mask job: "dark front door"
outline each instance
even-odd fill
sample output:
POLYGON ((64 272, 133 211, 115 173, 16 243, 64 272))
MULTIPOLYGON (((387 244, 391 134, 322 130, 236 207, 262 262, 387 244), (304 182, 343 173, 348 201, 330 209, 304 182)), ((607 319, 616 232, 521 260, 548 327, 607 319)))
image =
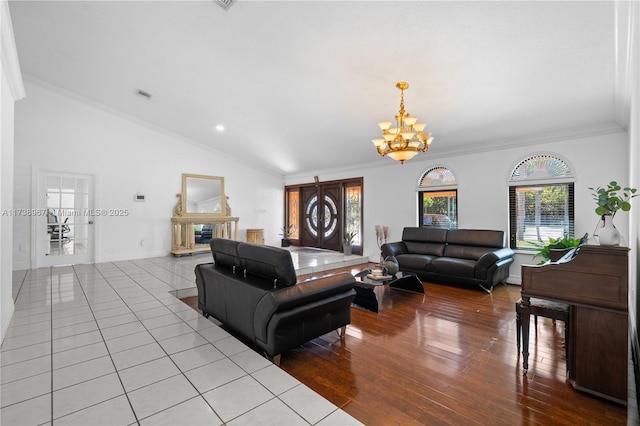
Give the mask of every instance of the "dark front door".
POLYGON ((321 184, 302 188, 303 213, 300 240, 302 246, 316 247, 339 251, 341 248, 341 231, 343 227, 342 202, 341 187, 339 183, 321 184))

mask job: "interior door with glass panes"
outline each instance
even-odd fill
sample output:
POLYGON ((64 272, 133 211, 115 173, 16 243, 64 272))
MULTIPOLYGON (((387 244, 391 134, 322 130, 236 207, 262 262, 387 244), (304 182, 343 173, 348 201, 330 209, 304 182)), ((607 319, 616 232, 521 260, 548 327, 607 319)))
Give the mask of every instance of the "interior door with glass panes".
POLYGON ((36 216, 36 254, 37 267, 65 265, 71 264, 90 263, 94 262, 94 226, 95 212, 93 206, 94 177, 90 175, 41 171, 38 177, 38 211, 43 213, 36 216))
POLYGON ((341 205, 342 201, 340 184, 319 184, 321 185, 306 187, 302 189, 303 218, 303 225, 300 238, 302 246, 315 247, 339 251, 341 248, 341 232, 343 221, 341 205))

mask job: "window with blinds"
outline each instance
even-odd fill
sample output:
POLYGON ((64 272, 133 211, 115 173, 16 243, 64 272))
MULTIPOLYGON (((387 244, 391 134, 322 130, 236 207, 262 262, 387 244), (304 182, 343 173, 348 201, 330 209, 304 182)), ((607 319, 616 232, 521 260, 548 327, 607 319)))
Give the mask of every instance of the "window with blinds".
POLYGON ((549 238, 559 239, 566 235, 574 239, 574 190, 573 175, 567 162, 555 156, 547 154, 540 154, 527 157, 519 163, 514 169, 511 176, 509 190, 510 243, 511 249, 534 250, 549 243, 549 238))

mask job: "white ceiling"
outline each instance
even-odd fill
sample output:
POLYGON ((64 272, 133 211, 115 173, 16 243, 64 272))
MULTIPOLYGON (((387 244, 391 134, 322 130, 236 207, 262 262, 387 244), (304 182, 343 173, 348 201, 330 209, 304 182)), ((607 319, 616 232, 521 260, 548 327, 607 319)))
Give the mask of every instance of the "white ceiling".
POLYGON ((26 80, 41 81, 157 126, 188 140, 237 157, 284 175, 349 166, 354 163, 394 162, 378 156, 370 140, 380 136, 376 122, 392 120, 400 105, 396 81, 407 80, 411 86, 405 93, 406 110, 426 122, 435 139, 428 155, 437 156, 472 151, 480 147, 528 142, 556 134, 570 134, 615 122, 615 37, 614 2, 515 2, 283 1, 237 1, 226 11, 211 0, 193 1, 10 1, 10 7, 21 68, 26 80), (153 95, 149 101, 136 94, 139 88, 153 95), (226 131, 218 133, 215 124, 224 124, 226 131))

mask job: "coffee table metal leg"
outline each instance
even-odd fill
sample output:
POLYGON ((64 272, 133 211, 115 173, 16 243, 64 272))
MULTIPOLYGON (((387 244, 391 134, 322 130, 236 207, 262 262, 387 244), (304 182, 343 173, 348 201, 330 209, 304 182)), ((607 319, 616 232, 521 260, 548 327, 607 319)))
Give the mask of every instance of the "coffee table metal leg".
POLYGON ((424 294, 424 288, 420 279, 417 276, 411 275, 409 276, 402 277, 392 281, 389 283, 389 287, 390 287, 407 291, 424 294))
POLYGON ((356 290, 356 296, 352 303, 363 308, 378 313, 378 300, 373 288, 354 287, 353 288, 356 290))

